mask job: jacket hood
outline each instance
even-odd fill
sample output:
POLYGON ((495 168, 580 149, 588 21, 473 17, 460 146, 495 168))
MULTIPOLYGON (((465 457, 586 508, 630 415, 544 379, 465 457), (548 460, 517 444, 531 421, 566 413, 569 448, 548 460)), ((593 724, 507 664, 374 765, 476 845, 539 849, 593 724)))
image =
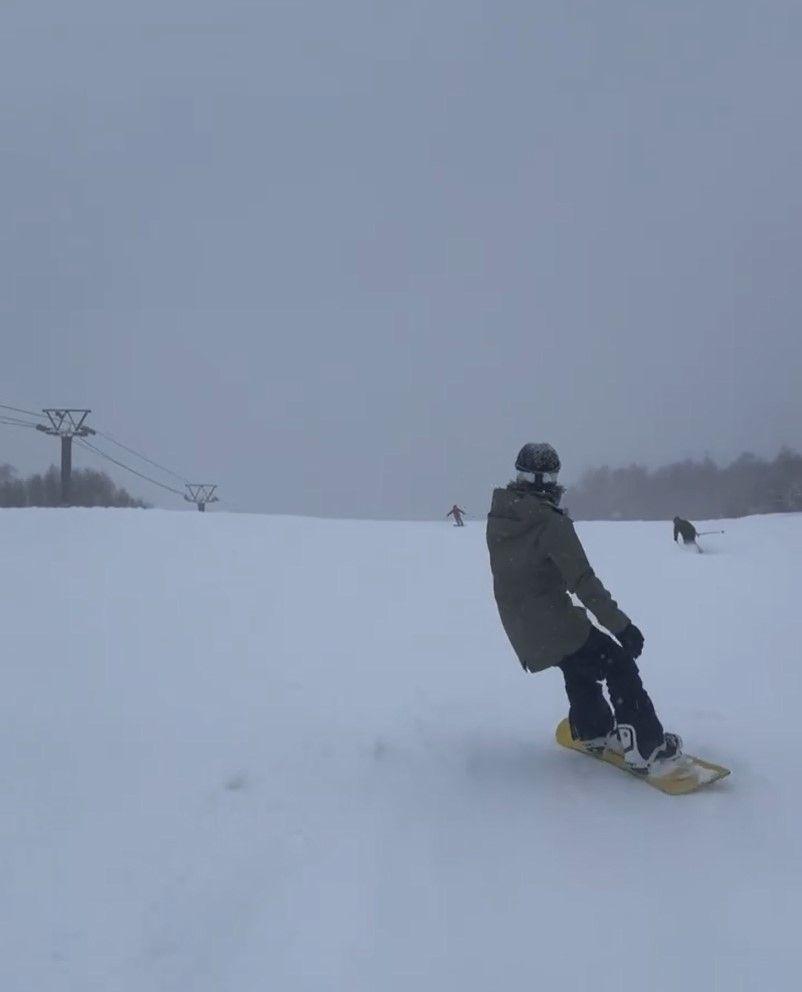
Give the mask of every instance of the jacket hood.
POLYGON ((533 495, 549 502, 554 506, 558 506, 565 491, 564 487, 556 483, 549 483, 545 482, 539 485, 523 481, 516 481, 509 482, 506 488, 510 491, 524 494, 533 495))
POLYGON ((508 533, 522 533, 543 520, 545 515, 562 514, 555 504, 542 493, 529 486, 522 487, 516 483, 509 486, 494 490, 490 516, 502 530, 508 533))

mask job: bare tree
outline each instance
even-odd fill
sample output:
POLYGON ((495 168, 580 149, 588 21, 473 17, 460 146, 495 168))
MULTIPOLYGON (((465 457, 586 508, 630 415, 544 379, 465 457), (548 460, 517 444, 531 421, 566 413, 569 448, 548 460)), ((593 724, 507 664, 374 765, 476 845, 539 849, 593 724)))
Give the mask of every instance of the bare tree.
MULTIPOLYGON (((19 479, 12 465, 0 465, 0 507, 56 507, 62 505, 61 483, 58 469, 54 465, 43 474, 35 474, 25 479, 19 479)), ((147 507, 146 503, 134 498, 123 488, 118 486, 105 473, 87 469, 73 471, 71 500, 73 506, 92 507, 147 507)))
POLYGON ((712 519, 722 517, 737 517, 756 513, 802 511, 802 455, 785 447, 771 462, 746 452, 727 466, 719 467, 710 457, 701 461, 685 460, 650 471, 638 465, 614 469, 605 466, 589 470, 567 494, 566 501, 575 517, 582 519, 670 519, 677 514, 690 519, 712 519))

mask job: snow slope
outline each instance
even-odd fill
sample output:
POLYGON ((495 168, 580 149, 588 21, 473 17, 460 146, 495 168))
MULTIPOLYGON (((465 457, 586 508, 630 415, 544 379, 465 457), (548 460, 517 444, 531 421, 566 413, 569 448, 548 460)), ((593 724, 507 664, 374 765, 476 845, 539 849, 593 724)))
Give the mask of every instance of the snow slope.
POLYGON ((636 781, 555 746, 552 734, 565 709, 559 673, 524 677, 501 632, 492 598, 482 525, 375 523, 149 511, 31 511, 0 511, 0 628, 3 634, 4 687, 0 703, 0 988, 5 992, 261 992, 530 989, 770 991, 791 986, 800 966, 801 661, 802 517, 778 516, 727 522, 701 556, 672 545, 670 523, 593 523, 579 528, 602 578, 646 634, 643 674, 667 725, 683 734, 688 749, 733 768, 727 781, 693 797, 668 798, 636 781))

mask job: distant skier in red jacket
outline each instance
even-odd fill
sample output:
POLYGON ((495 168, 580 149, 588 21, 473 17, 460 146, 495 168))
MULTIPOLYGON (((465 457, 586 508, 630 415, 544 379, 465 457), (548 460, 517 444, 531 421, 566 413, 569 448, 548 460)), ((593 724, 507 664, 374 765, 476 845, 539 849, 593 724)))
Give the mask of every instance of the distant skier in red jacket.
POLYGON ((465 512, 456 504, 454 504, 446 517, 454 516, 455 526, 462 527, 464 526, 463 519, 465 512))

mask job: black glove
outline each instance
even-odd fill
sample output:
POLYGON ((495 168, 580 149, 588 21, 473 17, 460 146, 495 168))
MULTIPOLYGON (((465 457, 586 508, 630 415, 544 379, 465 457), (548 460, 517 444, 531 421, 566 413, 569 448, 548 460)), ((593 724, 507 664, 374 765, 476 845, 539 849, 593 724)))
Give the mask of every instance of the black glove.
POLYGON ((616 635, 618 640, 627 654, 635 660, 641 655, 644 645, 644 638, 639 628, 630 622, 625 629, 616 635))

